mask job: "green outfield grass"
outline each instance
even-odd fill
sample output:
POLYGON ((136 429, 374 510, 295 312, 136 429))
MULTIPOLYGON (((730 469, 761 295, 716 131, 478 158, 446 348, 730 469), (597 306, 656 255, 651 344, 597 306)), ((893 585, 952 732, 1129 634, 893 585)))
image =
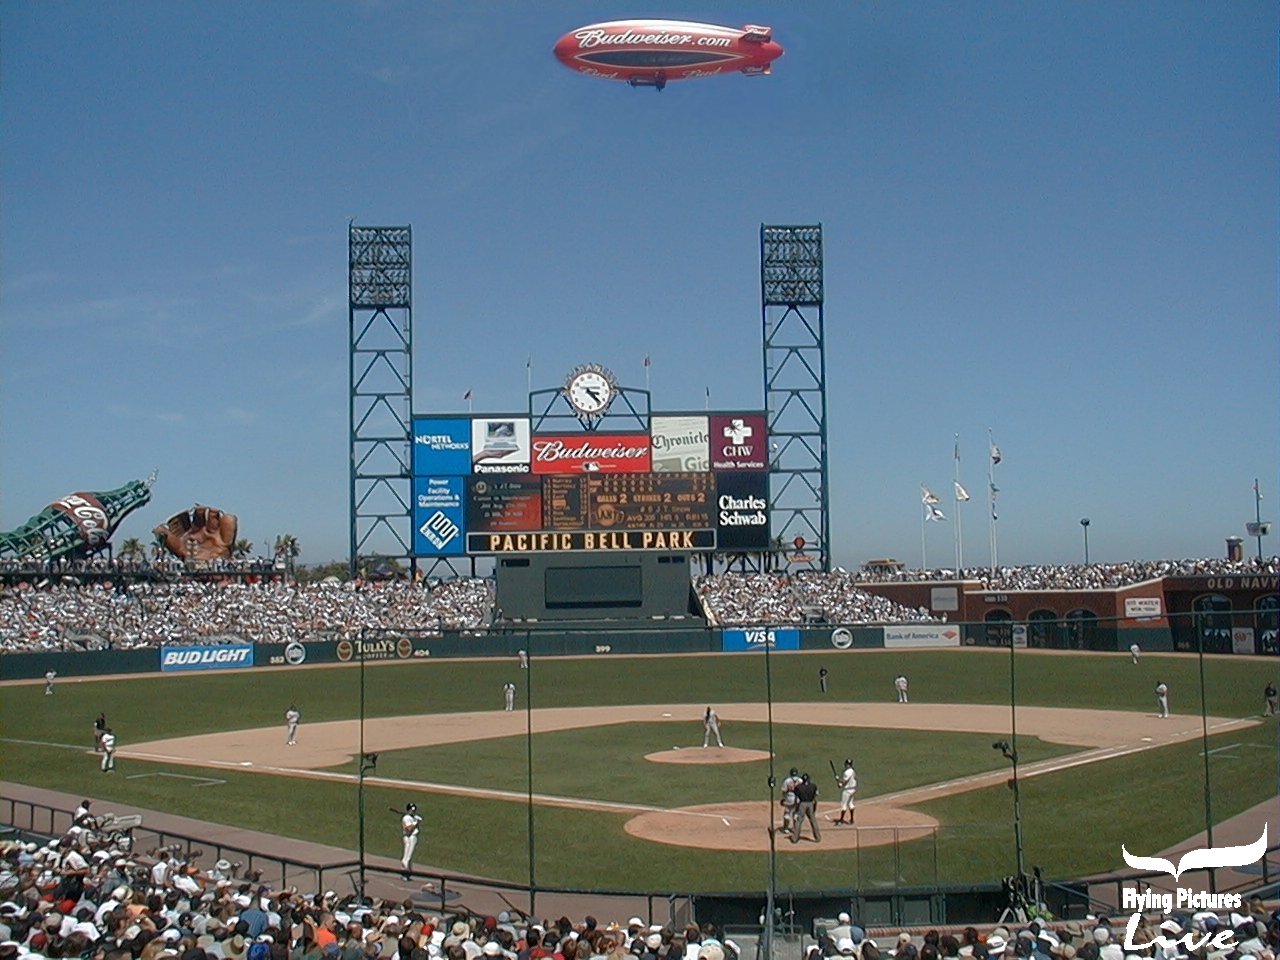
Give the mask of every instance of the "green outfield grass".
MULTIPOLYGON (((225 785, 199 788, 179 779, 126 777, 139 771, 193 774, 198 768, 121 760, 121 775, 105 779, 87 754, 93 717, 105 710, 125 749, 148 739, 281 724, 284 707, 296 701, 307 723, 359 716, 360 669, 340 668, 158 676, 96 681, 59 681, 55 697, 43 697, 41 684, 5 687, 0 695, 0 769, 6 779, 127 803, 355 849, 356 790, 348 784, 309 782, 231 771, 210 772, 225 785)), ((682 742, 700 745, 702 705, 766 700, 764 661, 761 654, 538 660, 535 641, 533 668, 526 674, 511 662, 429 661, 371 665, 364 671, 367 717, 502 708, 501 684, 513 679, 536 707, 633 703, 689 703, 690 719, 682 724, 637 724, 543 734, 533 741, 535 792, 667 805, 768 797, 765 764, 684 767, 651 765, 640 757, 682 742)), ((1204 828, 1203 760, 1198 740, 1023 782, 1026 859, 1054 877, 1117 869, 1121 842, 1148 852, 1163 849, 1204 828)), ((763 889, 768 868, 765 856, 684 849, 636 840, 622 831, 626 815, 537 807, 533 816, 535 878, 540 885, 582 888, 698 891, 763 889)), ((992 880, 1012 871, 1011 794, 998 786, 921 805, 945 825, 937 838, 860 852, 780 851, 777 876, 784 890, 992 880)), ((893 675, 907 672, 914 701, 927 702, 1009 703, 1009 652, 955 650, 777 654, 770 659, 775 702, 891 701, 893 675), (830 669, 830 694, 818 693, 816 671, 830 669)), ((778 766, 807 766, 832 798, 826 761, 856 757, 863 797, 999 766, 987 736, 774 725, 774 730, 778 766)), ((1170 684, 1174 712, 1199 714, 1199 664, 1194 657, 1145 656, 1137 667, 1120 655, 1041 655, 1019 652, 1016 657, 1018 704, 1152 711, 1155 680, 1170 684)), ((530 878, 528 812, 524 804, 435 795, 425 803, 429 826, 419 859, 442 868, 524 882, 530 878)), ((509 738, 385 754, 377 775, 527 790, 525 740, 509 738)), ((1214 820, 1226 818, 1276 794, 1276 724, 1210 737, 1211 750, 1236 742, 1240 747, 1210 755, 1214 820)), ((1275 663, 1254 658, 1205 658, 1208 712, 1226 717, 1255 716, 1275 663)), ((404 791, 369 786, 369 852, 390 857, 398 852, 397 827, 386 807, 403 805, 404 791)), ((730 744, 765 749, 768 734, 762 724, 724 724, 730 744)), ((1027 761, 1071 750, 1020 737, 1020 753, 1027 761)))

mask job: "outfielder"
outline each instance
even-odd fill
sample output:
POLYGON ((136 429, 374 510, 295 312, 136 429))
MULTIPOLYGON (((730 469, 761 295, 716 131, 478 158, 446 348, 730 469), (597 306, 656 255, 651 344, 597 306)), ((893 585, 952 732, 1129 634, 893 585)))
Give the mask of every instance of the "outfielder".
POLYGON ((837 778, 837 783, 841 790, 840 811, 839 816, 833 823, 838 825, 846 822, 845 815, 847 811, 849 816, 847 822, 852 826, 854 822, 854 799, 857 783, 856 775, 852 759, 845 759, 844 768, 837 778))
POLYGON ((1168 718, 1169 714, 1168 693, 1168 686, 1162 681, 1158 681, 1155 687, 1155 692, 1158 709, 1158 716, 1161 718, 1168 718))
POLYGON ((417 845, 420 829, 421 818, 417 813, 417 805, 411 802, 406 804, 405 812, 401 819, 402 829, 403 853, 401 861, 405 879, 409 879, 410 864, 417 845))
POLYGON ((298 724, 300 720, 300 713, 296 706, 291 704, 284 714, 287 726, 287 745, 296 745, 297 741, 296 739, 298 724))
POLYGON ((1131 657, 1131 662, 1135 665, 1139 663, 1141 651, 1140 645, 1136 642, 1130 645, 1129 650, 1131 657))
POLYGON ((1272 716, 1276 715, 1280 706, 1280 702, 1274 682, 1268 681, 1264 689, 1264 716, 1272 716))
POLYGON ((505 703, 505 709, 508 713, 514 710, 514 704, 516 689, 514 682, 507 682, 503 688, 505 703))
POLYGON ((720 732, 717 713, 709 706, 708 706, 704 715, 704 739, 703 748, 708 747, 710 738, 714 735, 718 747, 724 747, 720 732))
POLYGON ((518 652, 519 665, 521 669, 528 669, 529 663, 527 650, 521 649, 518 652))
POLYGON ((819 686, 821 694, 826 694, 828 691, 828 680, 829 672, 826 667, 820 667, 818 671, 819 686))
POLYGON ((44 695, 49 696, 53 695, 54 691, 54 681, 57 675, 56 671, 50 669, 44 674, 45 684, 44 695))
POLYGON ((101 761, 101 772, 106 773, 114 772, 115 764, 116 737, 111 728, 107 726, 104 730, 100 741, 103 753, 101 761))
POLYGON ((897 699, 899 703, 909 703, 908 692, 908 681, 905 675, 899 674, 894 681, 894 686, 897 692, 897 699))

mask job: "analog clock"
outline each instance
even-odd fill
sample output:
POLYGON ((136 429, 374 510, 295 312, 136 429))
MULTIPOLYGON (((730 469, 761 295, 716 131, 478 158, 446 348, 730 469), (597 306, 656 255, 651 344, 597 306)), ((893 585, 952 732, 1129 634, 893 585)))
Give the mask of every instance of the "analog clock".
POLYGON ((568 401, 579 414, 590 417, 602 415, 614 398, 615 388, 611 379, 606 372, 594 369, 587 369, 575 373, 567 382, 565 392, 568 401))

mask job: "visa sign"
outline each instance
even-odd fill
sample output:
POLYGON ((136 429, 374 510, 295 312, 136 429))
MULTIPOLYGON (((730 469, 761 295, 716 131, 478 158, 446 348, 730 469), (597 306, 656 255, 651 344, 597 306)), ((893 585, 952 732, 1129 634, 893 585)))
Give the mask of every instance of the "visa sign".
POLYGON ((722 631, 722 650, 726 652, 739 652, 769 648, 773 650, 800 650, 800 630, 793 628, 747 628, 745 629, 726 629, 722 631))

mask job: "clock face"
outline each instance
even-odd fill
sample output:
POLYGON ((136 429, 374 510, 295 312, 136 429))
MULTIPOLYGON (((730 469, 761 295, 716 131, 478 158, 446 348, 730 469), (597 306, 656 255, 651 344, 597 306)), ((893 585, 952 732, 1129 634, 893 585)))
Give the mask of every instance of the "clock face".
POLYGON ((589 369, 575 375, 568 384, 566 390, 569 401, 576 410, 584 414, 598 414, 605 410, 613 399, 614 389, 609 379, 602 373, 589 369))

